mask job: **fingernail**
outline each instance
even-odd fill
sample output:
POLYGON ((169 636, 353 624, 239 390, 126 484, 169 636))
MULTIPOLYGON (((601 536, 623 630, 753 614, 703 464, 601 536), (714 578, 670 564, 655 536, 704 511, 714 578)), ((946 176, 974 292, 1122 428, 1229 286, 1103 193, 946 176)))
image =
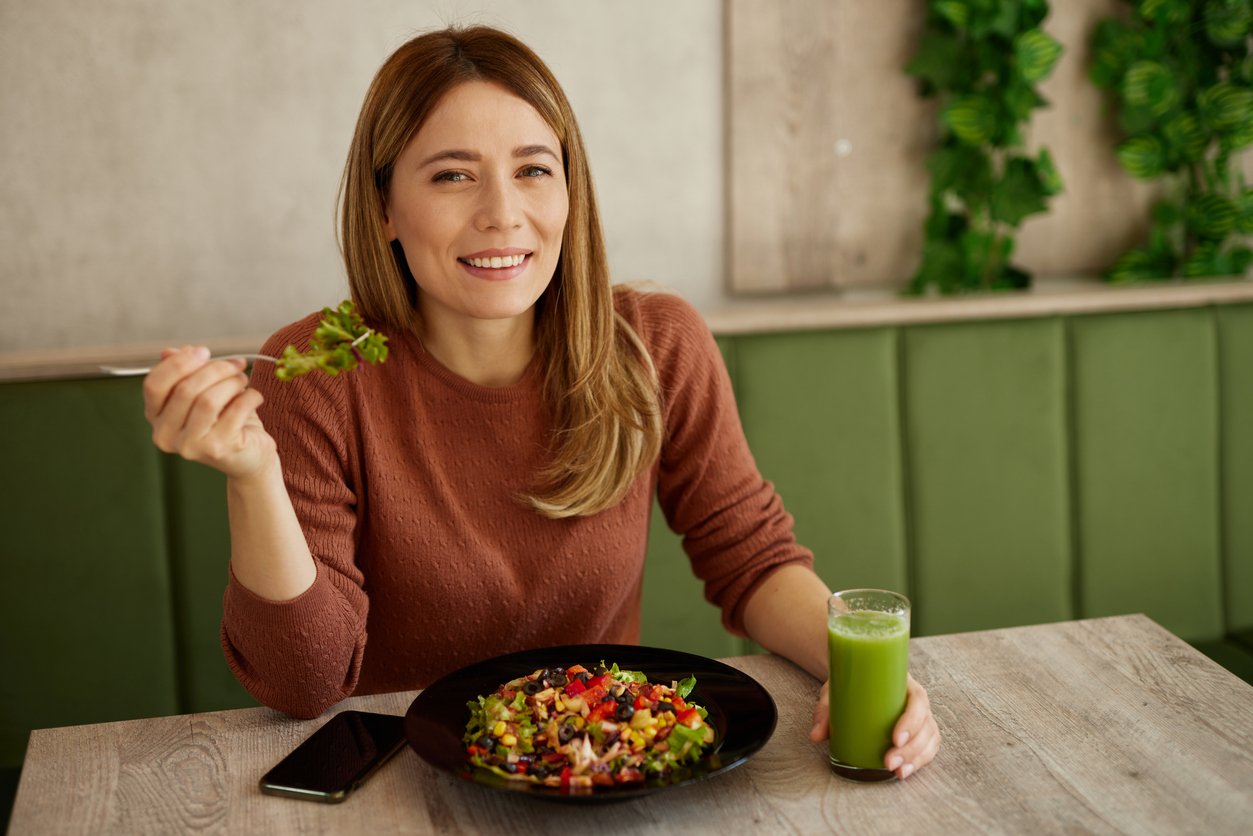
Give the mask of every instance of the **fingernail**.
POLYGON ((909 777, 912 773, 914 768, 912 764, 906 764, 901 770, 901 778, 903 779, 909 777))
POLYGON ((892 756, 888 761, 887 765, 889 770, 896 770, 900 766, 903 761, 903 758, 899 756, 892 756))
POLYGON ((210 352, 208 348, 204 346, 199 346, 195 348, 194 355, 196 359, 203 360, 207 360, 210 356, 210 352))
POLYGON ((895 743, 897 747, 904 746, 908 742, 910 735, 908 731, 903 731, 897 735, 895 743))

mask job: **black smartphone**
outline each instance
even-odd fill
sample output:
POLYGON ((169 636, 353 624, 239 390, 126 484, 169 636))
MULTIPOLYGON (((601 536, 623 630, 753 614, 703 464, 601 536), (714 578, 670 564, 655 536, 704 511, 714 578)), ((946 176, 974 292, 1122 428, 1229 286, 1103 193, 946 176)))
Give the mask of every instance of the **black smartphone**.
POLYGON ((403 747, 405 740, 404 717, 375 713, 348 710, 338 713, 305 740, 261 778, 260 789, 264 793, 331 803, 340 803, 379 767, 403 747))

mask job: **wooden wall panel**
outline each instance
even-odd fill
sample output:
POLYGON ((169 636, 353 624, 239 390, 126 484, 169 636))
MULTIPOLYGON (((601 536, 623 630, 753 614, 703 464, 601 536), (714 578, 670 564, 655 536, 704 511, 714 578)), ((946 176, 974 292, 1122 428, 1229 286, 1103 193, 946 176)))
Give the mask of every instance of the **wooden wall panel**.
POLYGON ((731 290, 744 292, 827 288, 853 283, 871 283, 912 270, 925 212, 925 172, 917 166, 930 142, 930 110, 914 96, 912 82, 899 71, 917 37, 919 22, 915 0, 883 0, 873 3, 790 0, 774 3, 727 0, 728 69, 728 261, 731 290))

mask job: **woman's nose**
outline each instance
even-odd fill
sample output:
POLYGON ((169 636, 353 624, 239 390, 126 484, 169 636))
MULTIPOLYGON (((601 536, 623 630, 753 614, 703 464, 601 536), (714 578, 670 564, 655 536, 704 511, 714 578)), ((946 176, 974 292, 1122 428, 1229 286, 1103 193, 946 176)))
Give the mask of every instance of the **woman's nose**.
POLYGON ((509 180, 494 180, 486 184, 482 194, 482 198, 477 211, 476 224, 480 230, 501 229, 515 229, 521 226, 521 217, 520 196, 516 194, 509 180))

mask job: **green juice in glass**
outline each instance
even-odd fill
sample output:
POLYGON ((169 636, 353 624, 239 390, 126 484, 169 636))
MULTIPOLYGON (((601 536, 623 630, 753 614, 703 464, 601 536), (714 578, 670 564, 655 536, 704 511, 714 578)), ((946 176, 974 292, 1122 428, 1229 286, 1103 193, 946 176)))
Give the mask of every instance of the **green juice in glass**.
POLYGON ((830 673, 830 724, 829 753, 833 765, 884 770, 884 754, 892 746, 891 733, 905 706, 908 665, 909 603, 893 593, 882 593, 905 603, 893 607, 886 605, 873 609, 856 609, 857 599, 847 601, 855 607, 845 612, 837 611, 834 601, 829 615, 828 628, 830 673))

